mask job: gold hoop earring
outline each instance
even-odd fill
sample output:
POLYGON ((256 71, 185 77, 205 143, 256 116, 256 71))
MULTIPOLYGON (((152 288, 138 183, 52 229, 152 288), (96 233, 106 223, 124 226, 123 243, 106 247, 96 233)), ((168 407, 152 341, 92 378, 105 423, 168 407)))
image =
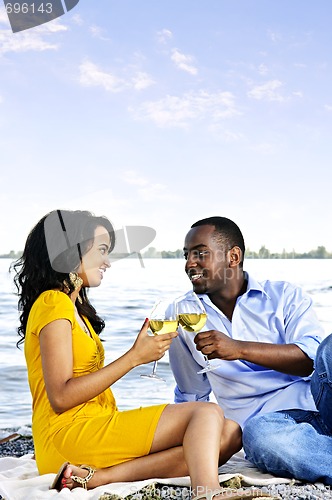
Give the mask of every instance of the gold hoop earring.
POLYGON ((83 281, 81 277, 79 277, 77 273, 71 272, 69 274, 69 279, 71 284, 73 285, 74 289, 75 290, 79 289, 83 285, 83 281))

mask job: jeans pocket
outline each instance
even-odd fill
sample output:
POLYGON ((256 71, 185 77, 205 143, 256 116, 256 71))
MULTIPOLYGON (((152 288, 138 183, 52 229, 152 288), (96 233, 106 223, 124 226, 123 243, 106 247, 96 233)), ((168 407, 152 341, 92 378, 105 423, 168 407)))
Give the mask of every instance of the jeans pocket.
POLYGON ((292 409, 288 410, 284 410, 280 412, 284 414, 285 419, 293 420, 294 422, 299 423, 308 423, 312 425, 315 421, 317 417, 318 413, 318 412, 310 410, 295 409, 292 409))
POLYGON ((314 392, 312 389, 312 391, 314 398, 315 403, 317 408, 319 407, 323 394, 323 389, 324 385, 325 384, 321 383, 317 386, 319 387, 316 386, 314 392))

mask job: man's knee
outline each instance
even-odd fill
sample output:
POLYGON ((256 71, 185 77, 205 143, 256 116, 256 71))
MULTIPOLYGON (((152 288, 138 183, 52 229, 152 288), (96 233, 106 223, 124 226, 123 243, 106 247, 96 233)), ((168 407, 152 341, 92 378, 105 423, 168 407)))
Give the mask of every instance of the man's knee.
POLYGON ((324 373, 331 375, 332 371, 332 334, 331 334, 323 340, 319 346, 317 350, 315 364, 315 371, 320 375, 324 373))
POLYGON ((318 356, 322 357, 321 356, 325 357, 327 355, 332 356, 332 334, 329 335, 329 336, 324 339, 323 340, 319 346, 317 350, 317 358, 318 356))
POLYGON ((250 419, 245 425, 243 431, 243 447, 247 458, 251 461, 256 461, 255 457, 264 455, 269 452, 270 449, 274 447, 273 440, 278 438, 278 428, 284 419, 284 417, 279 411, 262 415, 258 415, 250 419))
POLYGON ((245 425, 243 429, 242 441, 245 454, 246 457, 249 461, 256 462, 256 456, 259 449, 261 452, 267 440, 263 437, 265 433, 264 430, 264 423, 262 427, 263 420, 261 416, 257 416, 249 420, 245 425))

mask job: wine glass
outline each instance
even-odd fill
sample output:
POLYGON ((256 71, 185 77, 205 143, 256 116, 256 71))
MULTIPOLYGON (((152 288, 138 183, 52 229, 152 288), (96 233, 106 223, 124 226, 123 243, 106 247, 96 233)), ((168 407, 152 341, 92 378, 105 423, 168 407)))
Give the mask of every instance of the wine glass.
MULTIPOLYGON (((161 299, 154 305, 150 314, 149 321, 149 328, 153 335, 160 335, 176 331, 178 326, 178 321, 177 317, 175 304, 166 299, 161 299)), ((143 378, 151 378, 159 380, 166 381, 160 377, 156 374, 158 361, 156 360, 154 363, 152 372, 149 374, 141 374, 140 376, 143 378)))
MULTIPOLYGON (((179 326, 180 326, 186 331, 196 334, 204 327, 207 320, 207 314, 203 304, 195 292, 191 292, 175 300, 178 317, 179 326)), ((217 367, 211 365, 208 357, 203 354, 206 363, 206 367, 196 373, 200 374, 213 370, 217 367)))

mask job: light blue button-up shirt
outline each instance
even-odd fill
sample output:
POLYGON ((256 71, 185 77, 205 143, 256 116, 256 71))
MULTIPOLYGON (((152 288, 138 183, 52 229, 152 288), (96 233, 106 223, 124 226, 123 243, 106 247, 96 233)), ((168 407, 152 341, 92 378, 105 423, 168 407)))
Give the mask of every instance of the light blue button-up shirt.
MULTIPOLYGON (((209 361, 216 369, 205 374, 196 374, 206 363, 204 356, 197 350, 193 340, 195 334, 179 329, 179 336, 173 340, 169 353, 171 367, 177 383, 175 390, 175 402, 198 401, 208 401, 212 390, 226 417, 233 419, 243 426, 246 420, 259 413, 292 408, 310 410, 317 410, 310 390, 310 377, 302 377, 286 374, 242 360, 230 361, 216 359, 209 361)), ((206 308, 208 319, 203 331, 217 329, 232 338, 239 340, 263 342, 274 344, 295 344, 312 359, 315 360, 316 351, 325 334, 312 307, 312 300, 298 287, 283 281, 264 281, 259 283, 246 273, 248 281, 247 291, 237 299, 231 322, 212 302, 207 295, 198 295, 206 308)), ((191 307, 188 300, 188 312, 191 307)))

